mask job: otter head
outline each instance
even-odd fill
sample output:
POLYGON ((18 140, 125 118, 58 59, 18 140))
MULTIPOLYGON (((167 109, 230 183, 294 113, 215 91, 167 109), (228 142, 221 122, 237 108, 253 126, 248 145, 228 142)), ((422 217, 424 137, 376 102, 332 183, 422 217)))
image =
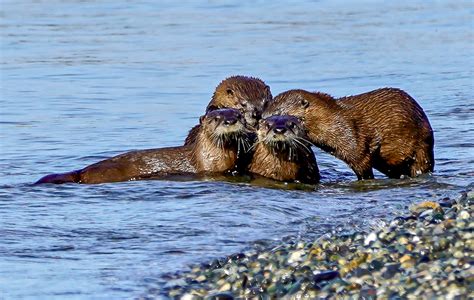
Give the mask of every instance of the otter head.
POLYGON ((263 114, 263 118, 273 115, 277 115, 281 114, 292 115, 297 117, 304 122, 310 110, 312 115, 314 115, 328 107, 333 107, 337 105, 332 97, 328 94, 317 92, 314 93, 303 90, 289 90, 278 95, 271 101, 269 103, 263 114))
MULTIPOLYGON (((200 122, 203 133, 213 144, 219 147, 223 147, 235 145, 240 146, 250 132, 246 126, 246 121, 239 110, 230 108, 224 109, 217 109, 209 112, 200 118, 200 122)), ((242 146, 248 146, 245 142, 242 146)))
POLYGON ((306 112, 310 105, 310 100, 307 94, 308 92, 301 90, 291 90, 282 93, 278 95, 270 102, 268 106, 265 110, 263 114, 264 118, 269 116, 276 115, 291 115, 299 118, 304 119, 306 112))
POLYGON ((265 84, 261 79, 244 76, 232 76, 222 81, 216 88, 211 101, 207 107, 206 112, 222 108, 234 108, 240 110, 246 121, 248 126, 252 127, 256 127, 258 121, 261 117, 262 112, 272 97, 269 86, 265 84))
POLYGON ((297 117, 289 115, 276 115, 260 120, 257 133, 258 139, 258 143, 261 143, 276 155, 281 154, 288 155, 289 161, 297 157, 298 152, 302 151, 306 153, 311 150, 310 148, 310 144, 307 139, 306 130, 301 122, 297 117))

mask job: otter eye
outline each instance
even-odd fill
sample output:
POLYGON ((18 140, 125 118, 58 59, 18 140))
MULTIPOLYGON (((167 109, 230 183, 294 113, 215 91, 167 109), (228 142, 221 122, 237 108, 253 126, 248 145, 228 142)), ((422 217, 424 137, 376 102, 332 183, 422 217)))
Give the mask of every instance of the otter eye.
POLYGON ((291 129, 295 129, 296 128, 296 124, 294 122, 290 122, 289 127, 291 129))
POLYGON ((306 100, 305 99, 301 99, 301 106, 302 104, 303 108, 307 108, 309 106, 309 102, 306 100))

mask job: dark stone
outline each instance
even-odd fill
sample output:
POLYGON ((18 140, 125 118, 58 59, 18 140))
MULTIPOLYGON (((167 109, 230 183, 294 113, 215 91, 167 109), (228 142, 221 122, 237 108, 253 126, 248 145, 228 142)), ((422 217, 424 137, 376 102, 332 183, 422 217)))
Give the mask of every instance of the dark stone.
POLYGON ((235 299, 232 294, 224 292, 219 293, 213 294, 207 297, 206 296, 206 300, 231 300, 235 299))
POLYGON ((425 255, 424 255, 420 257, 418 261, 418 263, 425 263, 430 261, 430 260, 429 256, 425 255))
POLYGON ((365 275, 371 274, 371 273, 368 269, 362 268, 357 268, 352 271, 353 276, 360 277, 361 277, 365 275))
POLYGON ((390 264, 386 264, 383 270, 382 269, 382 274, 381 274, 384 279, 388 279, 392 278, 395 274, 399 272, 400 266, 400 264, 398 263, 394 263, 390 264))
POLYGON ((369 267, 372 270, 378 271, 378 270, 382 269, 382 268, 384 265, 384 263, 378 260, 374 260, 370 262, 369 267))
POLYGON ((405 222, 411 220, 416 220, 417 218, 415 216, 411 215, 409 216, 399 216, 394 218, 394 220, 405 222))
POLYGON ((243 253, 238 253, 228 256, 227 261, 230 262, 237 261, 246 257, 247 256, 243 253))
POLYGON ((281 284, 286 285, 290 284, 296 281, 295 280, 295 279, 293 274, 284 274, 279 281, 280 281, 281 284))
POLYGON ((209 264, 211 269, 214 269, 221 268, 223 265, 219 259, 216 259, 214 260, 209 264))
POLYGON ((372 287, 363 287, 360 291, 360 292, 359 296, 363 299, 376 299, 376 296, 377 292, 376 288, 372 287))
POLYGON ((294 294, 300 290, 301 286, 301 283, 302 282, 298 281, 293 284, 288 286, 287 288, 288 290, 288 294, 294 294))
POLYGON ((248 281, 248 277, 244 274, 242 277, 242 288, 245 289, 247 285, 248 281))
POLYGON ((340 273, 337 271, 326 271, 317 274, 313 276, 313 282, 316 283, 323 281, 326 281, 334 279, 340 277, 340 273))
POLYGON ((264 290, 261 286, 258 286, 254 287, 248 288, 249 294, 253 296, 257 296, 263 293, 264 291, 264 290))
POLYGON ((453 207, 451 206, 457 202, 453 199, 449 199, 451 198, 447 197, 443 199, 439 202, 439 203, 441 207, 453 207))
POLYGON ((298 272, 303 274, 304 276, 308 277, 313 275, 312 269, 308 266, 304 266, 302 267, 298 267, 297 270, 298 272))

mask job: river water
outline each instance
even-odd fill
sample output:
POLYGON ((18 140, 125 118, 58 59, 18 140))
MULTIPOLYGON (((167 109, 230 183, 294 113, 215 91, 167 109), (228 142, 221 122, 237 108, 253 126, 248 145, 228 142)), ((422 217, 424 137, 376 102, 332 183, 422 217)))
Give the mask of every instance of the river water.
POLYGON ((266 245, 287 239, 312 238, 328 232, 371 227, 402 211, 413 202, 451 197, 472 184, 474 175, 473 1, 309 1, 190 1, 61 1, 5 0, 0 4, 1 52, 0 163, 0 299, 119 299, 139 297, 152 287, 159 287, 162 274, 185 269, 189 265, 259 245, 266 245), (205 108, 216 85, 225 77, 238 74, 258 76, 271 86, 274 95, 292 88, 324 91, 338 97, 360 93, 386 86, 399 87, 411 94, 425 110, 435 131, 435 173, 431 176, 406 180, 388 180, 379 175, 375 181, 359 182, 346 165, 316 148, 316 153, 323 182, 315 187, 297 189, 281 184, 251 184, 245 180, 171 181, 147 181, 94 185, 30 185, 47 173, 68 171, 129 150, 179 145, 205 108))

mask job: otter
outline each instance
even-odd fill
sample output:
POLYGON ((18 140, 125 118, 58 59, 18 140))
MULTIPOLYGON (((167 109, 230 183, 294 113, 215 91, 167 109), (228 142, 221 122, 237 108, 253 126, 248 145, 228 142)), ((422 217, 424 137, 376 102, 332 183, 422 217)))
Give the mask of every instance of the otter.
MULTIPOLYGON (((272 95, 269 86, 264 83, 261 79, 257 78, 238 75, 236 76, 229 77, 220 82, 216 88, 211 100, 206 108, 206 113, 216 109, 225 108, 234 108, 240 110, 244 116, 248 126, 254 128, 261 117, 261 114, 268 102, 272 100, 272 95)), ((199 130, 199 125, 197 125, 189 131, 185 141, 185 145, 192 144, 195 140, 196 135, 199 130)))
POLYGON ((311 144, 307 139, 306 130, 301 123, 296 117, 287 115, 277 115, 260 120, 257 132, 257 140, 252 160, 249 166, 249 171, 254 174, 270 178, 276 180, 290 182, 298 182, 310 184, 318 183, 320 179, 319 171, 315 156, 311 148, 311 144))
POLYGON ((200 119, 200 127, 196 137, 196 141, 193 145, 133 151, 110 158, 91 165, 79 170, 66 173, 46 175, 35 183, 60 183, 73 182, 87 184, 92 184, 156 178, 155 179, 178 175, 208 174, 240 171, 245 164, 239 162, 249 159, 244 157, 251 143, 251 133, 247 128, 242 114, 237 109, 219 109, 208 113, 200 119))
POLYGON ((373 167, 390 178, 414 177, 426 173, 432 172, 434 167, 434 155, 433 151, 434 141, 433 132, 427 117, 423 110, 413 98, 402 90, 394 88, 382 88, 365 93, 336 99, 327 94, 318 92, 310 92, 303 90, 290 90, 277 95, 264 112, 263 117, 278 114, 290 114, 301 118, 308 131, 309 140, 318 147, 334 155, 348 164, 356 174, 359 180, 374 178, 373 167))

